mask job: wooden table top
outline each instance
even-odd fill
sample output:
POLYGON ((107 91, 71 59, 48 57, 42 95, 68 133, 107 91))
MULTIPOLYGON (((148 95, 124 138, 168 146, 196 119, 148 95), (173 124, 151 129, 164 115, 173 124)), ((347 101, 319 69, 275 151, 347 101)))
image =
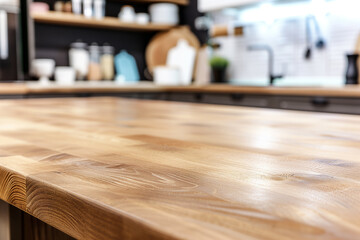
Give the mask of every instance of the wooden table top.
POLYGON ((113 83, 101 83, 97 84, 85 82, 87 83, 81 83, 74 86, 62 86, 56 85, 42 86, 34 83, 30 84, 19 83, 13 84, 12 83, 0 84, 0 95, 15 94, 23 95, 32 94, 65 94, 88 93, 115 93, 134 92, 138 93, 153 92, 194 93, 222 93, 226 94, 231 93, 246 94, 269 95, 309 96, 347 97, 360 98, 360 86, 328 87, 262 87, 240 86, 221 84, 214 84, 203 86, 159 86, 149 83, 143 83, 136 85, 117 85, 113 83))
POLYGON ((109 98, 69 99, 0 100, 0 198, 78 239, 200 239, 359 239, 360 233, 360 136, 360 116, 355 116, 259 109, 237 107, 109 98))

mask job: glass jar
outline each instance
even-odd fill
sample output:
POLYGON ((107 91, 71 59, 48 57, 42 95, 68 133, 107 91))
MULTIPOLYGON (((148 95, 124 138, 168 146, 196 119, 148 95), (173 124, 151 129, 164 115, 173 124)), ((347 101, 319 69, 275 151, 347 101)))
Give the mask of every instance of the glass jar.
POLYGON ((89 48, 90 60, 88 76, 88 80, 93 80, 97 81, 101 80, 102 76, 100 64, 100 47, 96 44, 98 43, 92 43, 90 47, 89 48))
POLYGON ((89 59, 88 45, 80 40, 78 40, 70 45, 69 56, 69 60, 70 66, 74 68, 76 72, 76 79, 80 80, 84 80, 87 75, 88 75, 89 59))
POLYGON ((105 15, 105 0, 94 0, 94 17, 97 19, 103 19, 105 15))
POLYGON ((115 53, 114 47, 111 46, 107 44, 104 44, 102 48, 102 53, 101 60, 100 60, 102 76, 104 80, 113 80, 114 78, 114 51, 115 53))

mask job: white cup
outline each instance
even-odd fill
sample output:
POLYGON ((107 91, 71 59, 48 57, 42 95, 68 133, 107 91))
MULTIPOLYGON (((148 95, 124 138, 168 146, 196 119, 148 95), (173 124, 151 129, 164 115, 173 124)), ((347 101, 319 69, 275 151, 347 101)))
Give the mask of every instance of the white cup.
POLYGON ((73 0, 71 1, 72 3, 72 12, 77 15, 80 15, 82 11, 82 0, 73 0))
POLYGON ((83 13, 86 18, 90 18, 93 17, 93 0, 83 0, 83 13))
POLYGON ((53 75, 55 66, 55 61, 52 59, 36 59, 32 61, 32 72, 35 76, 39 77, 39 82, 44 85, 49 84, 49 78, 53 75))
POLYGON ((143 25, 145 25, 149 23, 150 22, 150 18, 149 14, 145 13, 138 13, 136 16, 136 23, 143 25))
POLYGON ((58 85, 72 85, 75 83, 76 75, 76 71, 71 67, 56 67, 55 72, 55 80, 58 85))
POLYGON ((154 81, 156 85, 165 85, 172 86, 181 85, 180 76, 180 72, 178 68, 169 67, 165 66, 159 66, 154 68, 154 81))
POLYGON ((149 11, 151 16, 151 20, 153 23, 160 24, 173 25, 177 25, 179 22, 179 8, 176 4, 166 3, 154 3, 156 4, 152 4, 149 8, 149 11))
POLYGON ((124 22, 135 22, 136 18, 136 14, 134 8, 131 6, 124 6, 121 10, 118 16, 119 20, 120 20, 124 22))

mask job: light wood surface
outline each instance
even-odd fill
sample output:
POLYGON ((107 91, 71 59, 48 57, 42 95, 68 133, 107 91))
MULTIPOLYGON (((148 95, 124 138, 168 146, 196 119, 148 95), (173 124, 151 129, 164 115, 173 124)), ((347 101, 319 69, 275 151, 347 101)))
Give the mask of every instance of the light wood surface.
POLYGON ((231 36, 239 36, 244 34, 244 31, 242 26, 231 26, 224 24, 226 25, 213 25, 209 32, 210 36, 212 37, 231 36))
POLYGON ((121 22, 118 18, 114 17, 106 17, 100 20, 92 18, 87 18, 82 15, 75 15, 71 13, 56 12, 51 11, 47 13, 36 13, 32 14, 32 18, 33 18, 35 22, 50 24, 75 26, 86 27, 123 30, 142 31, 163 31, 168 30, 175 27, 171 25, 167 25, 155 24, 151 23, 144 25, 133 23, 121 22))
POLYGON ((79 93, 106 93, 137 92, 157 92, 200 93, 233 93, 246 94, 269 95, 309 96, 349 97, 358 98, 360 97, 360 87, 358 86, 335 87, 331 88, 321 87, 259 87, 235 86, 229 85, 215 85, 215 84, 203 86, 159 86, 149 83, 143 83, 136 85, 118 85, 111 83, 99 83, 101 84, 83 83, 77 84, 73 86, 61 86, 54 84, 47 86, 42 86, 37 84, 5 83, 7 84, 0 83, 0 95, 6 95, 10 94, 17 95, 38 94, 79 93))
POLYGON ((129 85, 118 85, 113 83, 108 83, 104 82, 96 83, 84 82, 86 83, 79 83, 75 85, 71 86, 63 86, 52 84, 47 86, 43 86, 38 84, 26 84, 28 94, 42 94, 63 93, 107 93, 138 92, 158 92, 165 91, 165 89, 150 83, 145 83, 129 85))
POLYGON ((29 90, 26 84, 22 83, 0 83, 0 94, 3 95, 16 95, 16 94, 20 95, 27 94, 29 90))
POLYGON ((5 100, 0 102, 0 198, 78 239, 198 239, 350 239, 359 239, 360 233, 360 174, 359 146, 360 116, 321 114, 233 107, 107 98, 87 99, 61 99, 5 100))
POLYGON ((325 88, 308 87, 310 88, 300 87, 293 88, 287 87, 251 87, 243 86, 221 85, 191 86, 158 86, 147 83, 144 84, 123 86, 109 84, 101 85, 81 84, 71 87, 57 86, 55 85, 46 87, 35 85, 29 85, 27 88, 28 93, 32 94, 43 93, 72 93, 91 92, 95 93, 106 92, 165 92, 192 93, 219 93, 217 94, 225 93, 253 94, 262 95, 278 95, 301 96, 318 96, 341 97, 353 97, 355 98, 360 97, 360 86, 350 86, 335 88, 325 88))

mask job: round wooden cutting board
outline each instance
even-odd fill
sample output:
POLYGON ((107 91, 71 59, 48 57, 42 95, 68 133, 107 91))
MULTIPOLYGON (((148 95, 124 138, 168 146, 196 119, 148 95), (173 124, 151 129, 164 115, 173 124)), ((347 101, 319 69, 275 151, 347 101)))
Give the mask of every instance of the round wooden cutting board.
POLYGON ((198 51, 200 47, 200 43, 196 36, 192 33, 188 27, 184 26, 184 27, 175 28, 169 31, 164 33, 160 33, 154 36, 147 47, 146 52, 146 60, 148 69, 151 74, 156 66, 161 66, 166 65, 167 56, 170 49, 176 46, 179 39, 184 39, 188 41, 189 45, 193 47, 198 51))

